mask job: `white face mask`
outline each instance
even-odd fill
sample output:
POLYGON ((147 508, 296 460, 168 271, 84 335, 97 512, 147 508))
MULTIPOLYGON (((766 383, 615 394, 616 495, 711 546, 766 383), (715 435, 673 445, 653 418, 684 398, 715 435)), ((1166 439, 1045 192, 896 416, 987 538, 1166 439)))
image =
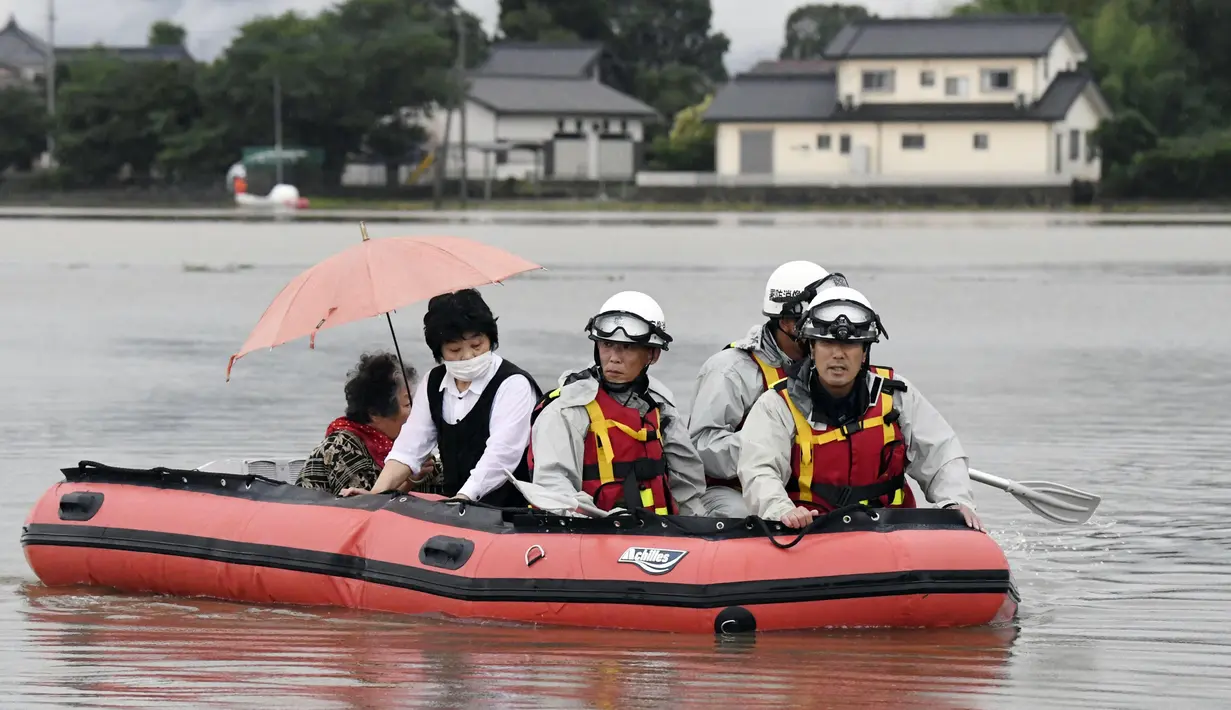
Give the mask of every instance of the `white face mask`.
POLYGON ((493 352, 489 350, 473 358, 465 360, 444 360, 443 364, 448 375, 459 381, 466 382, 472 382, 484 376, 490 368, 493 360, 493 352))

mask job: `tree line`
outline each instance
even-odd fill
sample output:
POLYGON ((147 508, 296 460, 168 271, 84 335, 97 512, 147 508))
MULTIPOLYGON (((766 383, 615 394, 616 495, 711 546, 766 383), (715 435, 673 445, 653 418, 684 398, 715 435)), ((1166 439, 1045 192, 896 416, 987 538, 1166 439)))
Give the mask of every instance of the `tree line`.
MULTIPOLYGON (((497 37, 487 37, 476 17, 459 8, 454 0, 347 0, 313 17, 290 12, 249 21, 220 55, 211 62, 129 62, 101 50, 57 67, 55 117, 50 127, 40 87, 0 88, 0 169, 26 169, 44 151, 48 129, 53 136, 59 172, 67 183, 106 184, 122 172, 133 179, 174 181, 217 180, 247 145, 273 145, 274 81, 278 82, 282 102, 283 144, 315 148, 323 154, 322 180, 336 184, 346 163, 355 156, 395 165, 414 153, 424 140, 423 131, 408 118, 419 110, 456 102, 459 83, 455 68, 459 37, 464 37, 467 69, 482 63, 494 39, 603 41, 612 56, 605 71, 614 87, 639 98, 668 117, 700 101, 727 78, 723 63, 728 38, 712 31, 710 0, 502 0, 497 37)), ((184 39, 184 29, 160 22, 150 29, 150 44, 176 44, 184 39)))
MULTIPOLYGON (((133 178, 171 181, 216 180, 248 145, 273 144, 273 81, 281 86, 284 144, 318 148, 323 154, 323 179, 336 183, 346 162, 355 155, 393 165, 414 154, 423 141, 422 130, 401 117, 433 105, 449 105, 458 98, 454 65, 463 36, 468 67, 482 63, 493 40, 602 42, 611 54, 603 72, 612 86, 653 106, 667 121, 650 129, 647 159, 650 169, 713 170, 714 129, 699 120, 715 89, 728 79, 723 63, 729 38, 713 30, 710 0, 502 0, 496 36, 486 37, 477 18, 460 9, 454 0, 348 0, 314 16, 293 13, 257 18, 242 26, 229 46, 212 62, 126 62, 101 51, 58 67, 55 121, 48 127, 42 92, 23 87, 0 88, 0 170, 27 167, 43 150, 48 129, 55 139, 57 162, 66 181, 88 184, 107 183, 123 170, 133 178)), ((1088 64, 1117 115, 1097 131, 1104 169, 1103 191, 1122 196, 1195 198, 1225 195, 1231 178, 1231 42, 1231 7, 1221 0, 971 0, 954 7, 952 13, 1062 13, 1068 16, 1091 52, 1088 64)), ((780 58, 815 59, 844 24, 871 16, 864 7, 848 4, 820 3, 799 6, 785 21, 780 58)), ((159 22, 150 29, 150 44, 182 44, 184 29, 159 22)))

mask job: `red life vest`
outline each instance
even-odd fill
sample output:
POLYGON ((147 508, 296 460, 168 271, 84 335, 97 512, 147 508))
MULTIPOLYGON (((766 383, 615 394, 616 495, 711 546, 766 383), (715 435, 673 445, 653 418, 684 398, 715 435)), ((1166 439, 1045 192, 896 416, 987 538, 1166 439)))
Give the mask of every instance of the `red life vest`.
MULTIPOLYGON (((762 377, 762 387, 760 391, 762 393, 787 376, 784 368, 771 366, 762 359, 753 350, 746 350, 747 353, 758 367, 762 377)), ((720 479, 706 476, 706 486, 723 486, 742 491, 742 487, 738 478, 720 479)), ((740 431, 747 416, 747 409, 736 430, 740 431)), ((727 345, 724 349, 734 348, 738 345, 734 342, 727 345)))
POLYGON ((636 408, 621 405, 600 386, 596 398, 585 406, 591 422, 584 444, 582 479, 582 489, 593 498, 597 507, 604 510, 620 507, 630 510, 637 507, 648 509, 660 515, 675 514, 678 510, 668 491, 666 466, 660 432, 660 414, 658 408, 652 409, 644 419, 636 408))
POLYGON ((868 374, 877 376, 877 381, 873 383, 871 401, 862 418, 841 428, 814 429, 789 397, 785 380, 774 386, 785 399, 795 421, 796 433, 791 455, 791 477, 785 488, 789 496, 797 505, 824 512, 856 502, 875 507, 914 508, 915 501, 905 479, 905 470, 908 464, 904 436, 897 422, 900 413, 893 408, 893 391, 904 391, 906 385, 893 378, 893 369, 873 366, 868 374))

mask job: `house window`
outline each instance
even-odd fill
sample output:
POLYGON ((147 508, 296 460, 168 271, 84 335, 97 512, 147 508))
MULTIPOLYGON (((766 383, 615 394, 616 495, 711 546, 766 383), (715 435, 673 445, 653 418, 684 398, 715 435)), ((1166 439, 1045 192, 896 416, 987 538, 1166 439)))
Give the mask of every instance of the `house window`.
POLYGON ((840 154, 849 154, 851 150, 851 136, 848 134, 842 134, 840 137, 840 145, 839 150, 840 154))
POLYGON ((1098 152, 1096 142, 1094 138, 1094 131, 1086 131, 1086 163, 1092 163, 1098 156, 1098 152))
POLYGON ((981 73, 981 78, 982 90, 985 92, 1010 91, 1014 90, 1015 80, 1015 70, 998 70, 983 70, 981 73))
POLYGON ((828 134, 817 134, 816 148, 819 150, 831 150, 831 136, 828 134))
POLYGON ((620 135, 624 136, 628 135, 628 121, 625 119, 620 119, 620 135))
POLYGON ((584 134, 583 121, 582 119, 574 119, 574 132, 579 135, 584 134))
POLYGON ((947 96, 956 97, 964 97, 968 95, 969 89, 969 81, 967 77, 947 77, 945 81, 945 92, 947 96))
POLYGON ((1045 80, 1049 79, 1049 57, 1045 55, 1042 59, 1042 69, 1044 81, 1045 80))
POLYGON ((921 150, 925 148, 925 138, 923 134, 903 134, 901 140, 901 146, 903 150, 921 150))
POLYGON ((508 163, 508 157, 509 151, 505 150, 495 151, 495 165, 504 165, 508 163))
POLYGON ((935 84, 935 72, 931 70, 925 70, 920 72, 920 87, 933 87, 935 84))
POLYGON ((894 87, 894 73, 891 69, 887 71, 865 71, 862 75, 862 89, 864 93, 892 92, 894 87))
POLYGON ((975 133, 973 137, 973 149, 981 151, 988 150, 989 144, 989 138, 987 133, 975 133))
POLYGON ((565 120, 561 118, 557 120, 557 133, 563 133, 565 130, 564 126, 565 120))
POLYGON ((1081 145, 1081 131, 1075 129, 1070 131, 1070 144, 1069 157, 1070 161, 1075 161, 1079 160, 1081 153, 1080 149, 1081 145))

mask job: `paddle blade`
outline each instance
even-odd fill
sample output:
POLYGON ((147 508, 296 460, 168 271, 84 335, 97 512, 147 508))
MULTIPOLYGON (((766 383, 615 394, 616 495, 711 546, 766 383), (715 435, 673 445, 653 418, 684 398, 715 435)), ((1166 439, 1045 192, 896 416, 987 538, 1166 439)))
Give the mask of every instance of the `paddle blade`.
POLYGON ((1036 494, 1028 496, 1014 492, 1015 497, 1036 514, 1058 523, 1080 525, 1089 520, 1101 502, 1102 497, 1057 483, 1044 481, 1021 481, 1018 485, 1036 494))
POLYGON ((1046 481, 1019 482, 993 475, 970 467, 969 474, 972 480, 1006 491, 1034 513, 1057 523, 1080 525, 1088 520, 1101 501, 1099 496, 1060 484, 1046 481))

